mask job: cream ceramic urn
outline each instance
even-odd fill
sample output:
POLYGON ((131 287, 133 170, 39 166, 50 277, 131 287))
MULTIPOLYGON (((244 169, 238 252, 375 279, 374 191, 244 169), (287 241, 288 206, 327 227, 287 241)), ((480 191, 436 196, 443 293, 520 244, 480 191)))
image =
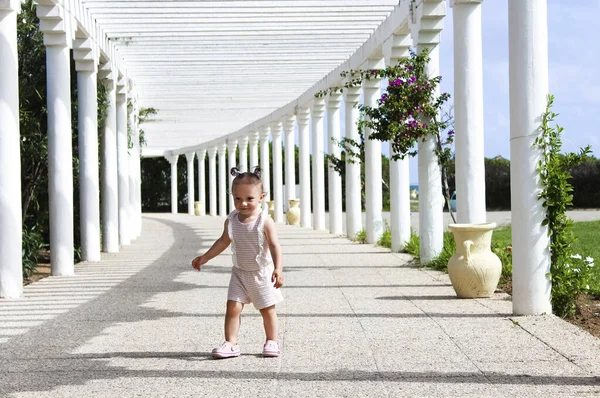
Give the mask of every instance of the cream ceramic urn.
POLYGON ((286 218, 289 225, 299 225, 300 223, 300 210, 299 206, 300 200, 296 199, 290 199, 289 202, 289 207, 286 213, 286 218))
POLYGON ((275 201, 273 200, 269 201, 267 201, 268 209, 268 215, 273 219, 275 219, 275 209, 274 207, 275 201))
POLYGON ((448 273, 452 284, 458 296, 462 298, 490 297, 494 292, 501 276, 502 266, 500 259, 491 250, 491 241, 493 230, 496 226, 495 222, 482 224, 450 224, 448 227, 454 236, 456 244, 456 252, 450 259, 448 265, 448 273))

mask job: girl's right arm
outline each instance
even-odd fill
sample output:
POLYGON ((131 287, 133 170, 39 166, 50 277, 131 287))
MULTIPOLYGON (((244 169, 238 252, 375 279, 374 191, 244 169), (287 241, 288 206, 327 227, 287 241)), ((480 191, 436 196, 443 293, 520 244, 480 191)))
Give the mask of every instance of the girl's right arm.
POLYGON ((192 265, 196 270, 200 271, 201 266, 206 263, 211 259, 217 256, 229 246, 231 242, 228 232, 228 220, 226 220, 224 224, 224 230, 221 236, 214 243, 208 251, 202 255, 197 257, 192 260, 192 265))

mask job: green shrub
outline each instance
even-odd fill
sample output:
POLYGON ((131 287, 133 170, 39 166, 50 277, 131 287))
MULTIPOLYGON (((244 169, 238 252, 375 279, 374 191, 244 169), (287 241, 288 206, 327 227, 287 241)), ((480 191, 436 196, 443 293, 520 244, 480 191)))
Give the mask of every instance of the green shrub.
POLYGON ((582 163, 576 166, 571 169, 571 179, 569 179, 569 183, 573 186, 574 191, 573 196, 573 206, 576 208, 600 208, 600 190, 598 187, 600 183, 600 159, 591 157, 583 159, 582 163))
POLYGON ((512 250, 511 246, 506 245, 502 242, 494 241, 493 239, 491 246, 492 252, 496 254, 500 260, 502 264, 502 270, 501 277, 499 283, 503 284, 508 282, 508 281, 512 280, 512 250))
POLYGON ((493 158, 485 158, 485 174, 486 206, 487 210, 510 210, 511 207, 510 202, 510 161, 500 156, 493 158))
POLYGON ((403 251, 404 252, 412 255, 415 257, 415 261, 420 259, 420 239, 418 235, 411 228, 411 233, 409 241, 405 244, 403 251))
POLYGON ((377 243, 380 246, 388 248, 391 248, 391 229, 388 223, 384 219, 385 226, 384 230, 377 243))
POLYGON ((350 240, 363 244, 366 243, 366 231, 363 229, 356 233, 354 237, 350 237, 350 240))
POLYGON ((23 277, 26 278, 32 275, 35 271, 37 266, 39 251, 45 247, 42 235, 35 227, 28 229, 25 225, 22 232, 22 263, 23 277))
POLYGON ((424 264, 424 266, 440 271, 447 272, 447 268, 449 259, 454 255, 455 251, 455 242, 453 234, 450 232, 444 232, 444 241, 442 250, 440 254, 427 264, 424 264))

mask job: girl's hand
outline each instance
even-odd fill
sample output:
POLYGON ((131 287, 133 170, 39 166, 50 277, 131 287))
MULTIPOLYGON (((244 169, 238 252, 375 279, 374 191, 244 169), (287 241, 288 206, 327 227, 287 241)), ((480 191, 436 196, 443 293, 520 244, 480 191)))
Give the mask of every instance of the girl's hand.
POLYGON ((274 283, 274 287, 276 288, 280 288, 284 284, 284 280, 282 272, 279 270, 275 269, 272 275, 272 282, 274 283))
POLYGON ((192 267, 197 270, 200 271, 202 265, 206 263, 206 260, 204 260, 203 256, 198 256, 192 260, 192 267))

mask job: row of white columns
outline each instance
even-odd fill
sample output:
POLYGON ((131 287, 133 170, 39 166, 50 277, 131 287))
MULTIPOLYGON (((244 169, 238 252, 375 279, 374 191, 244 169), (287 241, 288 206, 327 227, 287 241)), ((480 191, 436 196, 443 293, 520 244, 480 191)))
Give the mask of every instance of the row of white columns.
MULTIPOLYGON (((316 98, 309 106, 297 108, 296 115, 288 115, 281 121, 268 124, 247 136, 229 139, 194 152, 186 152, 188 180, 188 214, 194 214, 193 204, 195 197, 194 186, 189 182, 194 180, 193 160, 198 155, 198 183, 202 215, 206 200, 205 173, 205 157, 208 152, 209 164, 209 214, 223 216, 227 214, 226 205, 229 201, 229 212, 234 208, 231 197, 226 201, 227 183, 231 184, 232 177, 225 168, 225 163, 230 168, 238 165, 244 170, 249 170, 245 156, 249 146, 251 168, 259 162, 257 144, 260 139, 260 166, 263 171, 262 177, 268 201, 271 195, 274 201, 274 218, 277 223, 284 222, 283 183, 283 173, 285 169, 286 198, 295 200, 295 122, 298 127, 300 152, 299 167, 301 226, 322 230, 326 229, 324 166, 324 116, 327 111, 327 132, 328 152, 340 157, 341 149, 333 141, 339 141, 341 135, 340 108, 343 94, 335 93, 323 98, 316 98), (271 185, 269 171, 270 165, 269 140, 271 136, 273 180, 271 185), (282 164, 283 143, 282 136, 285 140, 285 165, 282 164), (309 121, 312 132, 312 148, 309 148, 309 121), (310 172, 310 153, 321 155, 312 156, 312 176, 310 172), (219 171, 216 167, 216 154, 219 154, 219 171), (239 161, 235 157, 239 146, 239 161), (217 201, 216 186, 220 187, 217 201)), ((382 209, 381 143, 370 139, 367 143, 369 150, 366 157, 367 175, 367 222, 366 229, 369 242, 375 244, 383 232, 382 209)), ((348 160, 346 167, 346 234, 353 236, 363 229, 361 199, 360 163, 348 160)), ((363 88, 357 87, 348 89, 344 95, 346 110, 346 137, 357 140, 358 102, 362 91, 366 92, 369 103, 373 106, 379 97, 379 80, 366 82, 363 88)), ((334 234, 342 234, 342 183, 340 175, 330 165, 328 169, 329 215, 329 231, 334 234)), ((170 156, 172 181, 172 212, 177 213, 177 155, 170 156)), ((405 207, 404 214, 410 215, 408 168, 401 179, 393 183, 394 187, 405 186, 406 200, 402 202, 405 207)), ((395 243, 394 250, 400 251, 410 235, 410 216, 401 219, 405 240, 395 243)), ((393 161, 391 167, 396 168, 398 164, 409 164, 393 161)))
MULTIPOLYGON (((78 106, 81 222, 80 227, 83 261, 100 261, 100 251, 117 252, 120 245, 127 244, 141 232, 141 207, 139 153, 135 122, 132 126, 134 145, 130 153, 128 146, 127 129, 128 116, 127 99, 123 80, 117 87, 113 70, 106 74, 109 99, 108 115, 101 145, 102 183, 100 184, 98 162, 97 80, 98 76, 97 51, 89 39, 71 37, 70 23, 66 23, 64 31, 56 28, 56 20, 46 21, 46 15, 57 15, 48 7, 38 6, 37 10, 46 48, 48 130, 48 172, 51 274, 55 276, 74 275, 74 224, 71 119, 70 53, 72 46, 77 74, 78 106), (100 223, 100 194, 102 194, 102 227, 100 223)), ((0 113, 0 235, 0 298, 20 297, 22 293, 22 260, 21 256, 22 236, 20 169, 18 76, 16 22, 21 2, 13 0, 1 0, 0 6, 0 113)))
MULTIPOLYGON (((531 146, 539 131, 539 116, 543 112, 547 91, 547 13, 545 0, 530 2, 509 0, 510 45, 512 208, 513 229, 514 311, 518 314, 550 313, 550 281, 545 277, 549 269, 547 229, 540 225, 545 212, 537 199, 538 180, 535 168, 540 155, 531 146)), ((483 140, 483 112, 481 0, 452 0, 454 32, 454 93, 456 165, 457 215, 458 223, 481 223, 486 221, 483 140)), ((339 112, 342 95, 334 93, 325 98, 316 98, 309 106, 297 108, 295 115, 299 136, 299 168, 301 227, 325 228, 323 141, 323 114, 327 111, 328 153, 339 156, 339 148, 331 141, 340 139, 339 112), (309 149, 309 119, 312 132, 312 150, 309 149), (311 176, 309 154, 313 153, 311 176)), ((435 155, 435 140, 428 139, 419 143, 418 173, 420 190, 419 211, 421 262, 429 262, 441 252, 443 245, 443 200, 440 168, 435 155)), ((293 126, 291 116, 262 128, 243 139, 251 142, 250 164, 257 164, 255 149, 258 135, 261 141, 261 163, 266 190, 270 188, 268 136, 272 133, 274 178, 275 221, 282 222, 281 177, 281 125, 283 121, 286 156, 286 196, 293 199, 294 166, 290 164, 293 158, 293 126)), ((381 143, 368 139, 370 130, 365 132, 365 158, 366 234, 368 243, 375 243, 382 234, 381 143)), ((409 172, 407 159, 390 162, 392 251, 399 251, 410 236, 409 172)), ((362 229, 360 164, 347 162, 346 167, 346 235, 353 236, 362 229)), ((439 76, 439 30, 419 27, 419 32, 413 41, 419 52, 428 47, 430 59, 426 72, 432 76, 439 76)), ((329 199, 330 233, 341 234, 341 181, 338 174, 329 167, 329 199)), ((357 141, 358 102, 362 90, 356 87, 344 91, 346 137, 357 141)), ((385 62, 393 64, 406 55, 412 41, 408 35, 391 37, 383 46, 385 62)), ((364 82, 362 89, 364 103, 373 107, 380 96, 380 81, 373 79, 364 82)), ((365 68, 382 68, 382 58, 367 61, 365 68)), ((203 171, 206 149, 202 149, 201 167, 203 171)), ((213 166, 211 190, 216 179, 213 166)), ((233 143, 228 152, 235 154, 233 143)), ((214 195, 211 191, 211 208, 214 195)))

